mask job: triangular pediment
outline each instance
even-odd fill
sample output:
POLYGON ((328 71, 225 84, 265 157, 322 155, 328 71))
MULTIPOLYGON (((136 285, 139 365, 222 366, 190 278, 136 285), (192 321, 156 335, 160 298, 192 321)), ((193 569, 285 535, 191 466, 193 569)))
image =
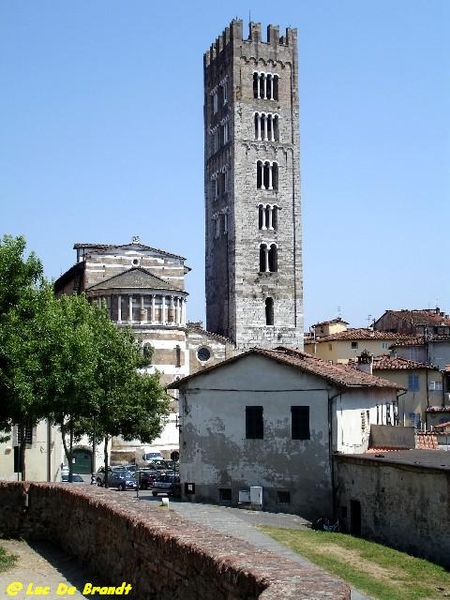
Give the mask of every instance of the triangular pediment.
POLYGON ((87 293, 91 292, 110 291, 124 291, 137 290, 141 291, 145 290, 150 291, 170 291, 183 292, 172 284, 156 276, 150 272, 142 268, 137 267, 118 274, 106 280, 96 284, 86 289, 87 293))

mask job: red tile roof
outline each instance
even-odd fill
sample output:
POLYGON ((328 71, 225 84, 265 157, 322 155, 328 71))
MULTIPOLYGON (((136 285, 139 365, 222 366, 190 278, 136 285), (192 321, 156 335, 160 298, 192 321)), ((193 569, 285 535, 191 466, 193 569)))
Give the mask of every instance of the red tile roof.
POLYGON ((409 370, 428 369, 432 369, 439 370, 435 367, 431 365, 419 362, 413 360, 409 360, 401 357, 392 357, 389 355, 381 355, 383 356, 374 357, 373 362, 373 370, 409 370))
POLYGON ((381 318, 388 314, 392 315, 399 319, 407 322, 413 326, 450 326, 450 319, 449 315, 443 313, 438 307, 434 309, 420 309, 410 310, 406 309, 398 310, 387 310, 381 318))
POLYGON ((168 389, 177 389, 181 383, 221 367, 225 364, 230 364, 246 356, 255 355, 264 356, 282 364, 290 366, 322 378, 335 386, 349 388, 384 388, 401 390, 406 388, 396 383, 364 372, 347 365, 337 364, 332 364, 315 356, 298 350, 285 347, 279 347, 275 349, 268 349, 254 348, 203 370, 199 373, 192 374, 171 384, 168 389))
POLYGON ((390 332, 376 331, 370 328, 350 328, 346 330, 325 336, 316 335, 315 340, 322 342, 328 341, 365 340, 369 340, 390 341, 393 343, 400 340, 409 338, 410 336, 390 332))

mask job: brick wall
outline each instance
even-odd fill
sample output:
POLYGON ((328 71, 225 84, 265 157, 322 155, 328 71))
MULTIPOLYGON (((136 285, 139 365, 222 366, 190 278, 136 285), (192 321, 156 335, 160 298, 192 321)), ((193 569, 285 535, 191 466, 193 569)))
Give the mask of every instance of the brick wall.
POLYGON ((119 585, 124 581, 133 585, 132 597, 141 600, 156 598, 163 600, 253 599, 274 600, 296 598, 311 600, 321 597, 331 600, 350 600, 350 589, 342 582, 314 567, 305 567, 283 557, 264 551, 259 551, 245 542, 222 535, 200 525, 183 519, 172 511, 153 503, 131 500, 130 495, 88 486, 70 486, 63 484, 27 483, 0 483, 0 533, 6 536, 36 540, 43 539, 52 541, 101 576, 101 585, 119 585))

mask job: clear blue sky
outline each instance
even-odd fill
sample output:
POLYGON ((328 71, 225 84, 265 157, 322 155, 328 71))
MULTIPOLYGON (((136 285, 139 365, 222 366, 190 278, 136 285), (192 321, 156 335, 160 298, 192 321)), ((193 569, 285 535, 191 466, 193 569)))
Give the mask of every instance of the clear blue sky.
POLYGON ((38 253, 48 278, 56 278, 75 262, 74 242, 123 244, 137 234, 145 244, 184 256, 192 270, 186 281, 189 294, 188 319, 204 319, 203 126, 203 53, 234 17, 242 18, 247 32, 249 17, 265 29, 269 23, 299 28, 301 166, 303 207, 305 326, 340 315, 353 326, 367 326, 368 315, 377 318, 387 309, 439 307, 450 312, 448 259, 450 252, 450 0, 328 0, 223 2, 128 0, 4 0, 0 1, 0 234, 25 235, 28 249, 38 253))

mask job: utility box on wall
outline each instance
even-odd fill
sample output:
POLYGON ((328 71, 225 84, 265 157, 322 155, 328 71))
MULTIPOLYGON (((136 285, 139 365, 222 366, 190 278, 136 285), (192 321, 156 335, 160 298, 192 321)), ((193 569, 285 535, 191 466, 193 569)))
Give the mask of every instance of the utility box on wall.
POLYGON ((251 505, 258 508, 262 508, 263 502, 263 490, 262 486, 250 486, 250 501, 251 505))

